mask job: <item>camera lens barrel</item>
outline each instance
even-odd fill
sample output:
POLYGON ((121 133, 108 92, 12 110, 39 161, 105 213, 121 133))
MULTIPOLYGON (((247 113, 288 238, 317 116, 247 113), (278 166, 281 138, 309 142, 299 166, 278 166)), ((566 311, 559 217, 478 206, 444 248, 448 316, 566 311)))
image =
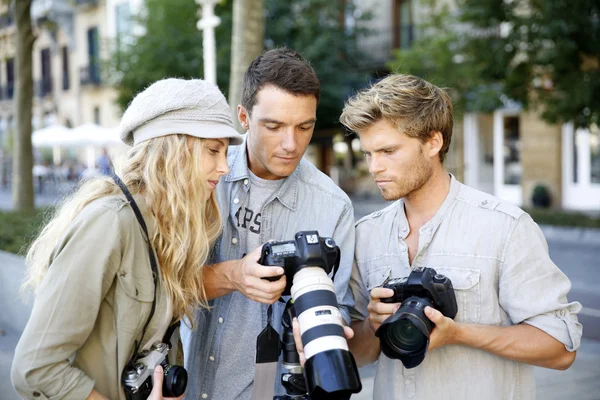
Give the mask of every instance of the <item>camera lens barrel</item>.
POLYGON ((389 358, 400 360, 406 368, 413 368, 419 365, 423 360, 429 344, 429 337, 434 325, 427 317, 424 311, 425 307, 429 306, 433 307, 430 301, 424 298, 413 296, 403 301, 401 307, 379 327, 375 335, 380 338, 381 348, 382 352, 389 358))
POLYGON ((324 269, 320 267, 305 267, 295 273, 291 290, 295 311, 300 324, 304 353, 307 360, 304 367, 309 397, 314 400, 327 399, 348 399, 352 393, 358 393, 362 388, 355 360, 349 351, 343 328, 343 320, 337 301, 332 280, 328 277, 324 269))
POLYGON ((176 365, 165 364, 163 365, 164 373, 163 385, 162 389, 164 397, 178 397, 184 394, 187 386, 188 376, 187 372, 184 367, 176 365))

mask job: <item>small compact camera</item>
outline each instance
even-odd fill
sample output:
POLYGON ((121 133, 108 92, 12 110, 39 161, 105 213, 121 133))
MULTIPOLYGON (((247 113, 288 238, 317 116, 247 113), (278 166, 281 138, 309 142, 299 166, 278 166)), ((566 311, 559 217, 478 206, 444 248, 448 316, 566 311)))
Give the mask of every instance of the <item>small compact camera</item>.
POLYGON ((429 306, 438 310, 446 317, 454 319, 458 310, 455 294, 450 279, 443 275, 437 273, 434 269, 425 267, 417 267, 412 270, 408 277, 392 279, 384 283, 383 288, 391 289, 395 292, 392 297, 381 299, 382 303, 402 303, 399 309, 380 326, 376 333, 380 339, 382 352, 388 357, 401 360, 406 368, 412 368, 418 366, 423 360, 429 344, 429 337, 434 325, 425 314, 425 307, 429 306))
MULTIPOLYGON (((296 273, 302 269, 308 267, 319 267, 323 269, 327 275, 333 270, 335 276, 339 265, 340 257, 340 251, 334 240, 328 237, 320 237, 317 231, 303 231, 296 234, 294 240, 277 242, 268 242, 263 247, 259 264, 267 266, 279 266, 283 267, 286 275, 287 285, 282 295, 286 296, 291 294, 290 290, 293 283, 293 278, 296 273)), ((268 277, 267 280, 274 281, 280 279, 280 277, 268 277)))
POLYGON ((149 350, 142 351, 136 356, 136 361, 132 366, 126 367, 123 372, 122 381, 127 400, 140 400, 147 399, 151 392, 153 387, 153 375, 155 367, 160 364, 163 367, 164 373, 162 392, 164 397, 178 397, 184 394, 187 384, 188 377, 185 368, 181 366, 168 364, 168 360, 167 356, 169 349, 169 345, 159 342, 155 342, 149 350))

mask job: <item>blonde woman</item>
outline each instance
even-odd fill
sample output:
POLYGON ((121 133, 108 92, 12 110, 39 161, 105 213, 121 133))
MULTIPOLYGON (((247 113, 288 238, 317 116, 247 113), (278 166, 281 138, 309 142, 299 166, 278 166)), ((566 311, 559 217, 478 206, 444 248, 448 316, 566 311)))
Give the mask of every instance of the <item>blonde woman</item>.
MULTIPOLYGON (((227 146, 241 143, 241 136, 234 130, 226 100, 216 87, 201 80, 166 79, 155 83, 139 94, 125 112, 120 127, 122 140, 133 146, 116 170, 117 177, 99 177, 86 182, 58 208, 55 215, 32 245, 27 255, 28 275, 24 286, 36 292, 32 314, 16 349, 12 372, 12 382, 21 397, 37 399, 124 399, 123 370, 135 360, 135 354, 162 339, 169 326, 185 317, 192 321, 191 309, 206 304, 201 271, 212 245, 221 232, 221 219, 214 191, 221 176, 229 172, 226 160, 227 146), (141 218, 136 217, 136 207, 141 218)), ((151 399, 162 399, 162 368, 156 367, 151 399)))

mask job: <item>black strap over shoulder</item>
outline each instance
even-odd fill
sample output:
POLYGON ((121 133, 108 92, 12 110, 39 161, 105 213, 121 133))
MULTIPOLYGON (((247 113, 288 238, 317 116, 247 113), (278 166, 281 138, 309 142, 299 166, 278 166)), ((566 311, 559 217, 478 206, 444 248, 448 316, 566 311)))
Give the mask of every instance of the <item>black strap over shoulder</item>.
POLYGON ((133 363, 140 349, 141 343, 146 333, 147 328, 152 320, 156 307, 156 298, 158 282, 158 266, 152 246, 150 237, 148 232, 147 227, 140 210, 128 189, 119 177, 113 173, 112 178, 122 191, 127 199, 138 221, 148 240, 148 249, 154 284, 154 296, 149 316, 143 328, 142 335, 139 341, 136 341, 134 353, 129 363, 133 363))

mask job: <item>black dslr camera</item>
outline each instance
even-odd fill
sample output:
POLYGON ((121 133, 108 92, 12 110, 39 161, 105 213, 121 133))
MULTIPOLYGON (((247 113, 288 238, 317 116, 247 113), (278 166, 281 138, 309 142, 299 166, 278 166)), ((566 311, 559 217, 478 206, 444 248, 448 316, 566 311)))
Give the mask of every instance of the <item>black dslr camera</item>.
MULTIPOLYGON (((348 348, 344 332, 342 315, 339 309, 332 279, 327 275, 333 271, 333 276, 337 271, 340 259, 340 250, 333 239, 320 237, 317 231, 297 232, 293 241, 271 242, 264 245, 259 263, 268 266, 280 266, 284 268, 287 281, 287 287, 282 295, 291 295, 292 299, 287 302, 282 320, 283 328, 283 339, 280 345, 283 349, 283 365, 290 373, 282 375, 281 380, 287 395, 275 399, 348 400, 352 393, 358 393, 362 388, 356 363, 348 348), (291 322, 293 317, 298 317, 306 360, 304 371, 300 364, 293 336, 291 322)), ((268 280, 276 280, 281 278, 275 277, 268 280)))
MULTIPOLYGON (((319 267, 323 269, 327 275, 333 270, 335 276, 339 265, 340 257, 340 251, 335 242, 332 238, 328 238, 320 237, 317 231, 305 231, 296 233, 294 240, 277 242, 268 242, 263 246, 259 264, 267 266, 279 266, 283 267, 285 272, 287 283, 286 287, 282 295, 285 296, 289 295, 295 274, 300 270, 306 267, 319 267)), ((280 280, 280 277, 268 277, 267 280, 272 281, 280 280)))
POLYGON ((154 370, 157 365, 161 365, 164 371, 164 375, 162 393, 164 397, 178 397, 184 394, 187 384, 188 377, 187 372, 184 367, 175 365, 168 364, 167 359, 169 348, 167 343, 155 342, 150 349, 140 352, 137 357, 134 365, 126 367, 123 373, 122 380, 127 400, 143 400, 147 399, 151 392, 153 387, 153 376, 154 370))
POLYGON ((380 340, 382 352, 389 358, 400 360, 406 368, 413 368, 419 365, 423 360, 429 344, 429 337, 434 325, 425 314, 425 307, 429 306, 438 310, 446 317, 454 319, 458 310, 455 294, 450 279, 441 274, 437 274, 434 269, 425 267, 417 267, 412 270, 408 277, 388 280, 382 287, 394 290, 394 296, 380 300, 384 303, 402 303, 399 309, 380 326, 376 333, 380 340))

